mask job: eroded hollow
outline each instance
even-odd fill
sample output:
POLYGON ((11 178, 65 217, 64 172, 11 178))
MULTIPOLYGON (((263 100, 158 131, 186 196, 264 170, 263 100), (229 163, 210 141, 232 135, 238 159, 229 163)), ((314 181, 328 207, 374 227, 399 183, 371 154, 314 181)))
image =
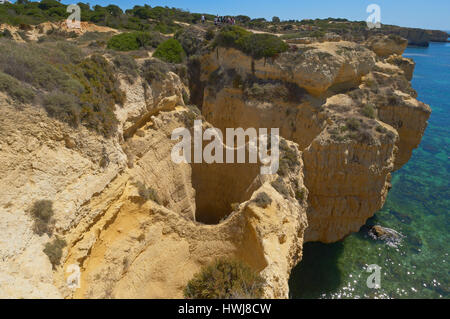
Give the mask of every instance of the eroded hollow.
POLYGON ((196 208, 195 217, 196 221, 207 224, 216 224, 229 215, 232 211, 232 204, 237 203, 241 203, 249 199, 254 191, 258 188, 258 177, 260 170, 260 165, 246 163, 224 164, 215 163, 211 164, 203 163, 201 164, 191 164, 192 170, 192 185, 196 192, 196 208))

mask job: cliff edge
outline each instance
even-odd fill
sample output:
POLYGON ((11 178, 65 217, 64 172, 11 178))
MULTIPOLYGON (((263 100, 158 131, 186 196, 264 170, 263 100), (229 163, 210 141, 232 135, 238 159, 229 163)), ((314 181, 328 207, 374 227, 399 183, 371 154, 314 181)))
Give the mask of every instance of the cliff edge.
MULTIPOLYGON (((421 140, 431 112, 430 107, 416 99, 417 95, 410 85, 415 62, 402 56, 405 43, 384 36, 362 44, 345 41, 331 41, 286 45, 286 49, 270 57, 255 57, 237 48, 215 44, 203 30, 186 28, 200 44, 185 66, 166 63, 147 55, 128 59, 97 48, 64 59, 59 55, 50 55, 60 63, 53 74, 88 101, 80 113, 75 112, 76 103, 66 91, 50 104, 45 98, 52 93, 43 82, 35 82, 0 63, 2 81, 23 81, 24 92, 1 82, 0 105, 0 182, 3 191, 0 195, 0 298, 181 298, 187 281, 206 264, 218 257, 238 258, 260 273, 265 280, 264 293, 265 298, 289 298, 288 280, 292 268, 301 261, 303 243, 308 241, 335 242, 356 231, 383 205, 390 187, 391 173, 406 163, 421 140), (280 169, 273 175, 260 175, 261 164, 173 163, 171 153, 176 141, 171 139, 172 130, 182 127, 193 133, 195 120, 202 120, 203 128, 280 128, 280 169), (33 213, 42 201, 51 202, 51 212, 43 229, 33 213), (66 244, 59 250, 59 259, 49 259, 48 244, 62 238, 66 244), (74 265, 80 269, 80 286, 76 290, 69 287, 74 265), (57 113, 62 104, 67 112, 57 113), (97 82, 94 70, 101 75, 97 82)), ((20 49, 30 55, 44 49, 42 44, 18 43, 20 49)), ((51 65, 46 59, 35 65, 51 65)), ((13 62, 16 56, 4 54, 13 62)), ((55 44, 55 48, 63 50, 63 45, 55 44)))

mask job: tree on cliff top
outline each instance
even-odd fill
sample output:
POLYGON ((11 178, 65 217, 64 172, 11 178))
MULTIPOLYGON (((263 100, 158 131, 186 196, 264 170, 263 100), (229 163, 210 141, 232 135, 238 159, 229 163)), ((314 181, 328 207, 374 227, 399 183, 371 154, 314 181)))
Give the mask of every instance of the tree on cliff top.
POLYGON ((274 57, 279 54, 288 50, 289 46, 277 36, 270 34, 255 34, 237 26, 230 26, 222 29, 217 35, 214 43, 218 46, 235 48, 249 55, 255 59, 274 57))
POLYGON ((153 55, 153 56, 162 60, 166 62, 173 63, 181 63, 185 59, 186 55, 185 51, 181 45, 177 40, 172 38, 172 39, 167 40, 159 45, 153 55))

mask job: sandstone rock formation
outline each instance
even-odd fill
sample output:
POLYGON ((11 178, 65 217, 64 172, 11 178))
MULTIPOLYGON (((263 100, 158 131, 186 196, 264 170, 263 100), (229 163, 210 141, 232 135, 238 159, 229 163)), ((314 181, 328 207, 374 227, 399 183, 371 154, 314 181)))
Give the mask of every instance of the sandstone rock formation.
POLYGON ((287 298, 290 271, 301 260, 303 243, 309 241, 335 242, 356 231, 383 205, 390 187, 390 173, 404 165, 420 142, 430 114, 430 108, 416 99, 417 94, 411 87, 412 62, 401 57, 406 43, 384 38, 372 41, 368 47, 348 41, 297 44, 275 58, 254 60, 236 49, 208 48, 190 64, 190 91, 177 74, 168 71, 162 80, 147 81, 139 75, 131 85, 122 74, 121 86, 127 93, 125 105, 116 107, 118 126, 117 135, 107 138, 81 127, 75 128, 49 117, 42 108, 31 105, 14 105, 6 95, 0 92, 0 182, 2 189, 0 196, 0 297, 127 298, 180 298, 187 282, 202 266, 217 257, 237 257, 261 273, 266 282, 264 291, 267 298, 287 298), (280 128, 280 170, 274 175, 260 175, 260 164, 176 164, 171 159, 173 144, 171 133, 176 128, 183 127, 192 130, 195 119, 202 119, 204 128, 280 128), (53 201, 56 234, 67 241, 60 264, 53 268, 41 248, 50 239, 48 235, 39 236, 32 231, 33 222, 29 212, 32 202, 45 199, 53 201), (81 269, 81 287, 72 291, 67 284, 72 264, 81 269), (200 109, 187 105, 189 94, 200 109), (261 203, 260 197, 263 192, 269 200, 261 203))
POLYGON ((14 26, 6 24, 0 24, 0 33, 18 42, 33 41, 37 41, 41 38, 51 34, 57 34, 64 37, 79 36, 87 32, 103 32, 120 33, 115 29, 102 26, 98 26, 90 22, 80 22, 80 28, 69 28, 65 20, 58 22, 45 22, 38 25, 24 25, 14 26))
POLYGON ((408 40, 408 45, 421 46, 425 46, 425 47, 429 46, 429 42, 447 42, 449 37, 447 33, 443 31, 437 30, 427 30, 415 28, 408 28, 393 26, 384 26, 383 32, 394 34, 402 37, 408 40))
POLYGON ((377 35, 369 38, 366 43, 368 47, 375 52, 378 56, 383 57, 388 57, 393 54, 402 55, 408 44, 407 40, 401 37, 394 35, 377 35))
POLYGON ((121 138, 106 139, 84 129, 75 129, 47 117, 44 110, 24 105, 19 118, 11 115, 18 110, 2 95, 2 142, 1 149, 2 169, 1 183, 5 185, 0 202, 1 208, 2 250, 1 297, 143 298, 182 297, 183 286, 204 265, 218 256, 239 257, 261 273, 266 280, 265 297, 287 298, 290 269, 300 260, 304 230, 307 226, 306 215, 306 189, 302 200, 297 200, 294 193, 303 187, 301 154, 294 143, 288 142, 299 162, 279 183, 289 192, 280 194, 271 184, 278 176, 259 176, 259 165, 227 165, 226 169, 205 164, 179 165, 172 162, 170 155, 175 142, 170 139, 171 131, 178 127, 190 127, 198 114, 183 105, 182 85, 176 73, 169 73, 165 81, 156 83, 147 89, 140 78, 133 85, 122 83, 129 93, 124 108, 116 108, 125 140, 120 146, 121 138), (52 275, 52 266, 42 251, 43 245, 48 239, 48 235, 40 236, 33 233, 29 211, 30 203, 41 199, 52 199, 56 213, 56 232, 65 238, 67 245, 64 255, 64 265, 56 269, 56 276, 52 275), (81 288, 74 293, 67 287, 67 268, 74 264, 81 267, 81 288), (256 198, 262 191, 270 197, 271 203, 266 207, 260 207, 256 198), (158 197, 151 200, 144 195, 148 186, 158 197), (99 164, 104 156, 108 158, 106 168, 99 164), (223 215, 211 219, 218 210, 223 215), (233 202, 241 203, 232 210, 233 202), (33 273, 34 267, 39 267, 39 272, 33 273))
MULTIPOLYGON (((295 142, 304 150, 305 184, 309 191, 308 226, 305 235, 305 241, 334 242, 359 229, 372 214, 383 206, 390 184, 390 172, 401 167, 410 157, 413 149, 417 147, 430 113, 429 107, 414 99, 415 94, 406 79, 409 75, 397 66, 379 61, 372 52, 357 44, 342 41, 334 43, 318 43, 310 45, 298 45, 296 50, 282 54, 274 61, 254 61, 233 49, 218 49, 203 58, 204 73, 201 79, 209 84, 205 90, 202 110, 206 120, 219 127, 279 127, 282 136, 295 142), (352 130, 345 121, 353 117, 360 128, 352 130), (366 108, 373 108, 374 115, 363 115, 366 108), (211 78, 220 78, 217 84, 207 80, 211 78), (392 93, 388 86, 397 87, 392 93)), ((401 46, 389 47, 382 52, 401 52, 407 44, 403 41, 401 46)), ((398 58, 387 60, 396 64, 398 58)))
POLYGON ((403 57, 400 55, 393 54, 386 59, 386 62, 397 65, 398 67, 404 71, 405 76, 408 81, 412 80, 415 67, 415 62, 411 59, 403 57))

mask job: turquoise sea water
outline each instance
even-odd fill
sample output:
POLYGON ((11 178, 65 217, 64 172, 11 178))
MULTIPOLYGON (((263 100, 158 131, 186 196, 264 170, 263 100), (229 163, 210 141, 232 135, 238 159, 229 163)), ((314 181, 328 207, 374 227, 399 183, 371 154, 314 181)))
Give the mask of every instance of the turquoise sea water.
POLYGON ((304 254, 302 262, 293 270, 290 281, 291 298, 450 298, 450 186, 450 63, 450 43, 432 43, 429 48, 408 48, 403 55, 415 59, 416 65, 412 86, 418 91, 418 99, 430 105, 432 109, 428 127, 419 148, 415 150, 411 159, 403 168, 393 174, 392 187, 383 209, 376 213, 359 232, 348 237, 341 242, 331 244, 309 243, 304 246, 304 254), (397 230, 406 236, 401 245, 395 248, 370 238, 367 233, 368 226, 378 224, 397 230), (381 289, 368 289, 366 282, 370 273, 365 271, 366 266, 377 263, 381 268, 381 289))

